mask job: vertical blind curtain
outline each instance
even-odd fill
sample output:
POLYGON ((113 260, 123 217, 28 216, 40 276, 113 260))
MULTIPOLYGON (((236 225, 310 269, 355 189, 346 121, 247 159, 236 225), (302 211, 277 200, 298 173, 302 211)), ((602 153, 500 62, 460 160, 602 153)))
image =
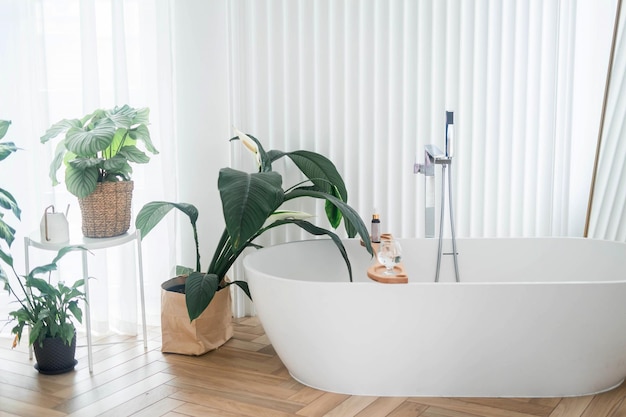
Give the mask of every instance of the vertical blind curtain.
MULTIPOLYGON (((384 231, 403 237, 424 236, 424 177, 413 174, 413 163, 423 161, 424 144, 434 144, 444 149, 445 110, 455 111, 456 149, 452 167, 457 236, 490 237, 559 235, 565 233, 570 163, 568 159, 570 113, 573 30, 574 13, 570 2, 509 1, 344 1, 238 0, 231 2, 231 51, 233 124, 256 137, 269 149, 296 150, 304 147, 324 154, 337 164, 347 183, 350 204, 367 220, 375 210, 381 214, 384 231)), ((298 230, 276 232, 267 243, 307 236, 298 230)), ((324 217, 322 204, 298 207, 315 214, 320 223, 324 217)), ((245 167, 247 154, 236 156, 232 164, 245 167)))
POLYGON ((590 214, 589 232, 588 236, 594 238, 621 241, 626 241, 626 189, 623 185, 626 179, 626 115, 626 11, 622 4, 619 22, 619 29, 615 42, 615 52, 604 121, 600 154, 593 201, 590 214))
MULTIPOLYGON (((81 220, 78 200, 67 192, 64 183, 54 188, 48 178, 48 171, 56 143, 43 145, 38 141, 51 124, 65 118, 79 118, 97 109, 126 104, 136 107, 150 107, 150 132, 156 148, 164 155, 174 155, 172 97, 173 80, 171 72, 169 15, 168 2, 159 0, 1 0, 0 5, 0 48, 2 59, 0 83, 3 98, 0 102, 0 118, 12 120, 6 139, 14 142, 22 149, 2 162, 2 187, 13 194, 22 210, 22 220, 8 219, 17 230, 17 237, 11 248, 18 274, 23 272, 24 256, 22 247, 23 237, 37 229, 45 206, 52 204, 62 212, 70 204, 68 219, 80 235, 81 220), (8 172, 20 175, 4 175, 8 172)), ((112 330, 131 334, 137 331, 137 287, 134 248, 130 242, 122 247, 95 251, 89 257, 92 323, 95 331, 102 333, 112 330)), ((162 196, 165 190, 174 190, 173 177, 167 173, 174 171, 171 158, 153 157, 149 164, 136 168, 134 174, 133 208, 136 212, 143 203, 162 196)), ((159 315, 159 282, 153 282, 159 269, 168 271, 175 262, 167 251, 161 251, 162 256, 144 264, 148 313, 151 324, 158 323, 159 315)), ((82 276, 79 257, 67 256, 61 263, 60 273, 52 279, 63 279, 70 282, 82 276)), ((54 256, 53 252, 33 249, 30 258, 31 267, 48 263, 54 256)), ((0 319, 4 320, 15 305, 4 290, 0 295, 0 319)), ((144 248, 151 245, 159 246, 157 238, 144 242, 144 248)), ((0 332, 10 331, 10 327, 0 322, 0 332)))

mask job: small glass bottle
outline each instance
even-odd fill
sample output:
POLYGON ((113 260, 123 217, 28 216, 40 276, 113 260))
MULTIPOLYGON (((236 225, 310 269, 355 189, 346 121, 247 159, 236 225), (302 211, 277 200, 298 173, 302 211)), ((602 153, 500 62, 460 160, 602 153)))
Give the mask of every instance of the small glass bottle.
POLYGON ((375 243, 379 243, 381 234, 380 233, 380 221, 379 214, 375 213, 372 218, 371 225, 371 241, 375 243))

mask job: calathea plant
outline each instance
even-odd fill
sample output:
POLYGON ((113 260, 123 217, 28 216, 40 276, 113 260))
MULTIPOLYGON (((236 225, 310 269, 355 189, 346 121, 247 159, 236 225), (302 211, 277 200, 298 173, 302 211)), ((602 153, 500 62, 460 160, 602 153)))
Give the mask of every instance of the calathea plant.
POLYGON ((50 177, 54 186, 58 184, 57 171, 65 164, 65 181, 68 191, 80 199, 93 193, 99 182, 116 181, 131 181, 132 170, 130 163, 145 164, 151 159, 137 144, 143 144, 144 150, 154 154, 159 154, 152 142, 148 128, 149 118, 149 108, 136 109, 127 105, 110 109, 98 109, 80 119, 64 119, 52 125, 39 140, 44 143, 64 133, 64 136, 57 145, 54 158, 50 166, 50 177))
POLYGON ((259 168, 259 172, 249 173, 230 168, 222 168, 219 173, 218 184, 225 224, 225 228, 214 252, 206 272, 202 272, 196 224, 199 210, 191 204, 156 201, 145 204, 136 217, 135 227, 140 230, 143 239, 171 209, 176 208, 188 216, 192 226, 196 245, 196 267, 177 267, 177 274, 188 274, 185 287, 186 303, 190 319, 196 319, 209 304, 217 292, 233 284, 237 285, 252 299, 247 283, 237 280, 230 282, 224 279, 228 270, 246 247, 259 247, 254 241, 265 232, 279 226, 293 224, 314 235, 327 235, 332 239, 346 262, 350 281, 352 277, 351 265, 345 249, 339 236, 331 231, 315 225, 306 220, 307 215, 299 212, 280 210, 281 205, 289 201, 307 197, 325 200, 325 212, 332 227, 336 229, 343 221, 348 236, 353 237, 358 234, 364 242, 369 253, 373 254, 368 230, 357 212, 347 204, 348 195, 343 179, 332 162, 324 156, 314 152, 303 150, 288 152, 272 150, 266 152, 259 141, 252 136, 239 132, 232 140, 241 140, 255 155, 259 168), (305 181, 283 189, 283 179, 280 173, 272 170, 272 163, 287 156, 306 177, 305 181))

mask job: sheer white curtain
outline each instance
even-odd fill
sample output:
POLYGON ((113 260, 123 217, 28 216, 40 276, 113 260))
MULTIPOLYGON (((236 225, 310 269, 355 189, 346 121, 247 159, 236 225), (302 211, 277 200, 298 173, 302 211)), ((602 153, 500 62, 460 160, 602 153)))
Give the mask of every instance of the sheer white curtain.
MULTIPOLYGON (((585 1, 401 1, 342 1, 238 0, 231 2, 233 95, 233 120, 238 127, 257 136, 267 147, 288 150, 307 147, 326 154, 338 165, 347 182, 351 204, 368 220, 375 209, 381 213, 384 231, 407 237, 424 235, 424 178, 413 174, 413 163, 422 158, 424 145, 431 143, 443 148, 446 109, 455 111, 456 153, 453 168, 457 236, 523 236, 582 235, 585 206, 601 104, 614 1, 599 6, 585 1), (592 92, 581 96, 581 85, 592 92), (585 46, 585 37, 595 46, 585 46)), ((300 237, 299 230, 274 234, 275 241, 300 237)), ((321 205, 315 211, 322 218, 321 205)))
MULTIPOLYGON (((13 193, 23 211, 21 222, 13 222, 19 234, 12 248, 17 271, 23 272, 23 236, 37 229, 44 208, 51 203, 63 209, 70 203, 69 220, 72 225, 80 228, 80 213, 76 199, 61 185, 53 188, 47 174, 54 147, 41 145, 38 139, 52 123, 64 118, 79 118, 97 108, 127 104, 150 108, 150 133, 159 152, 147 165, 135 165, 134 173, 133 209, 135 213, 146 202, 175 192, 174 165, 176 150, 174 142, 172 61, 171 51, 170 6, 167 0, 0 0, 0 84, 2 95, 0 102, 0 118, 13 121, 7 136, 23 149, 6 160, 2 167, 2 186, 13 193)), ((134 250, 131 243, 118 248, 95 251, 93 256, 89 256, 91 281, 93 329, 98 332, 115 331, 135 333, 137 325, 137 299, 134 250)), ((149 308, 148 316, 152 325, 159 322, 159 282, 155 282, 153 271, 158 268, 169 270, 175 262, 168 249, 145 263, 146 293, 149 308)), ((79 259, 63 261, 63 278, 69 280, 80 276, 79 259)), ((53 253, 33 249, 31 253, 31 266, 50 261, 53 253)), ((0 297, 0 316, 4 319, 11 306, 5 292, 0 297)), ((157 239, 144 241, 145 246, 158 245, 157 239)))

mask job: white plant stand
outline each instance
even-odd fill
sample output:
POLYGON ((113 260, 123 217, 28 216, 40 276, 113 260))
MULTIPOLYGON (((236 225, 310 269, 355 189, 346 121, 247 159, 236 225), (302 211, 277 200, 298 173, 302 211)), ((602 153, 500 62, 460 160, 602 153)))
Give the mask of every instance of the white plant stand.
MULTIPOLYGON (((29 251, 30 247, 32 247, 44 250, 57 251, 66 246, 75 245, 80 245, 90 250, 103 249, 119 246, 133 241, 136 243, 135 252, 137 262, 138 276, 140 294, 144 349, 147 349, 147 335, 143 273, 142 253, 141 244, 141 236, 140 231, 136 230, 122 235, 109 238, 88 238, 79 233, 74 234, 70 231, 70 241, 61 243, 48 243, 42 241, 39 230, 24 238, 25 260, 25 267, 26 273, 30 272, 29 251)), ((85 322, 87 337, 89 371, 93 374, 92 338, 91 331, 90 300, 89 281, 87 252, 82 250, 82 268, 85 290, 85 322)), ((32 346, 29 350, 30 357, 32 360, 32 346)))

